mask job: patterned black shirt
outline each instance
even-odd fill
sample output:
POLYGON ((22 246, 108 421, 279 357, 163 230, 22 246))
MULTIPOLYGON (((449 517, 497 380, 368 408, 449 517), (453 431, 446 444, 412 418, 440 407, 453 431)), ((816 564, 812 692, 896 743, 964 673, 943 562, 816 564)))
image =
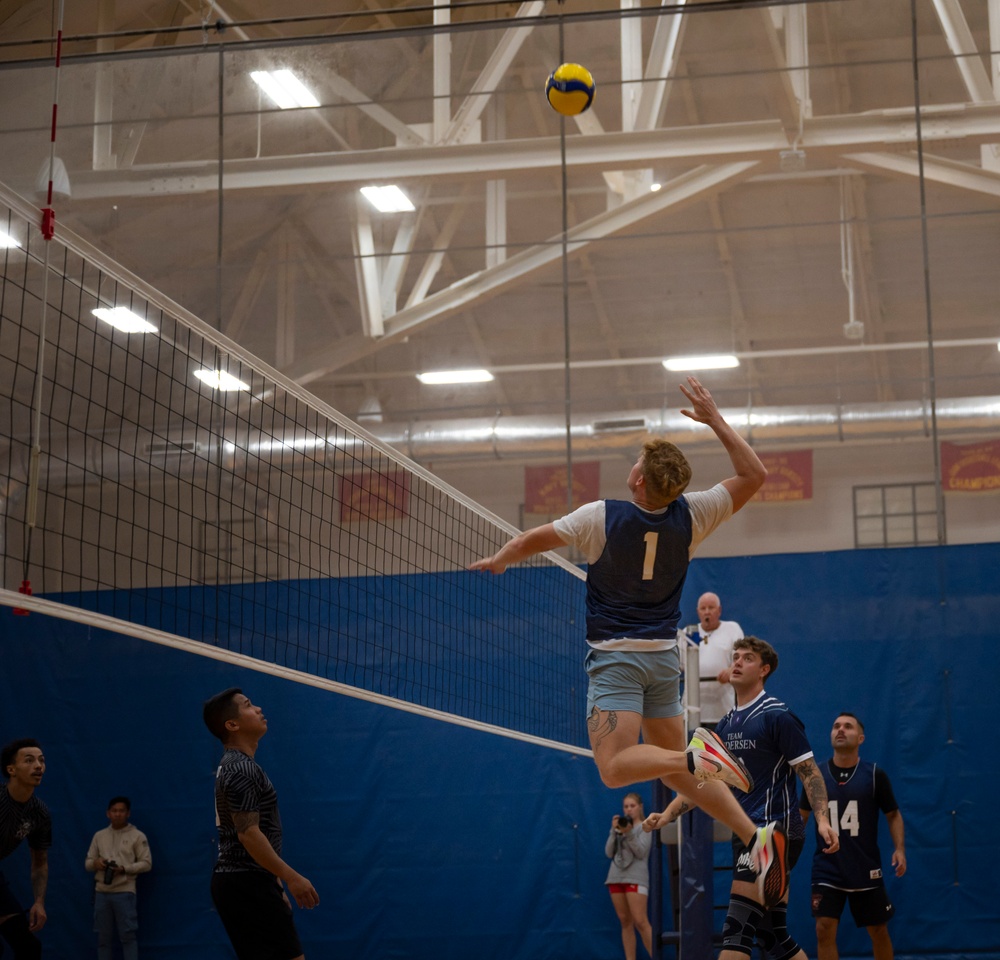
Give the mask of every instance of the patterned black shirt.
POLYGON ((4 859, 15 850, 23 839, 27 838, 29 847, 34 850, 46 850, 52 845, 52 830, 50 814, 46 805, 33 794, 26 803, 19 803, 11 797, 7 788, 4 786, 0 788, 0 860, 4 859))
POLYGON ((219 873, 245 872, 250 871, 269 873, 256 862, 240 841, 233 820, 233 814, 255 812, 259 814, 259 828, 279 856, 281 852, 282 832, 276 792, 267 775, 254 759, 236 749, 226 749, 217 770, 215 788, 216 822, 219 833, 219 857, 214 869, 219 873))

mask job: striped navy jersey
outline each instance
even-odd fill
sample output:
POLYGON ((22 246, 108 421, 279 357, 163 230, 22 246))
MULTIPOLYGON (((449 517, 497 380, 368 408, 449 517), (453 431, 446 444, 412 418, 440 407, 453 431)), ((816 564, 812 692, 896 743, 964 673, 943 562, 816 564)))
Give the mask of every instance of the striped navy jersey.
MULTIPOLYGON (((898 809, 888 776, 873 763, 862 761, 850 768, 834 766, 832 759, 820 766, 828 792, 831 823, 839 838, 841 848, 834 854, 822 854, 823 842, 818 842, 812 869, 812 884, 849 891, 876 888, 882 883, 881 857, 878 842, 879 811, 890 813, 898 809)), ((801 800, 802 809, 811 809, 806 797, 801 800)))
POLYGON ((799 810, 797 780, 793 766, 813 756, 801 722, 784 703, 763 692, 747 704, 733 709, 719 722, 715 731, 731 752, 742 760, 753 778, 754 786, 750 793, 735 792, 736 798, 751 820, 760 827, 774 820, 782 823, 791 839, 804 838, 805 831, 799 810))
POLYGON ((268 872, 256 862, 239 840, 233 818, 233 814, 256 812, 259 816, 259 828, 277 854, 281 854, 282 832, 276 791, 263 769, 249 756, 237 750, 226 749, 217 771, 215 785, 216 823, 219 833, 219 856, 214 871, 223 873, 253 871, 268 872))
POLYGON ((29 847, 34 850, 44 850, 50 848, 52 841, 51 818, 47 806, 33 794, 26 802, 21 803, 13 799, 5 785, 0 787, 0 860, 5 859, 17 848, 23 839, 27 838, 29 847))
POLYGON ((683 495, 661 512, 646 512, 629 501, 605 500, 606 545, 599 558, 587 570, 587 637, 592 643, 618 638, 655 639, 674 638, 680 618, 680 598, 688 567, 692 530, 691 513, 683 495))

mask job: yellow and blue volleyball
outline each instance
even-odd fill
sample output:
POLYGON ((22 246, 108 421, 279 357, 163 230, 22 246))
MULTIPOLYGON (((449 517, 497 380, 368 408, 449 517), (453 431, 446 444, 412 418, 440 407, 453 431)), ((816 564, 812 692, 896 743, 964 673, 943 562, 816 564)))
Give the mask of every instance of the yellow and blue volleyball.
POLYGON ((563 63, 550 74, 545 85, 546 97, 551 107, 562 115, 571 116, 581 114, 590 107, 594 97, 595 87, 593 76, 585 67, 575 63, 563 63))

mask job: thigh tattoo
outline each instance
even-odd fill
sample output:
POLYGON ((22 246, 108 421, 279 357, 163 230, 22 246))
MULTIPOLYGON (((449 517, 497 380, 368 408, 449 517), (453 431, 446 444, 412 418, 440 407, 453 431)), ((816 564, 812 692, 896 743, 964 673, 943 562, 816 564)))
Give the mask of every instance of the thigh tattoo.
POLYGON ((616 729, 618 720, 616 711, 612 710, 606 712, 604 723, 601 723, 601 711, 595 705, 587 721, 588 729, 595 746, 599 744, 616 729))

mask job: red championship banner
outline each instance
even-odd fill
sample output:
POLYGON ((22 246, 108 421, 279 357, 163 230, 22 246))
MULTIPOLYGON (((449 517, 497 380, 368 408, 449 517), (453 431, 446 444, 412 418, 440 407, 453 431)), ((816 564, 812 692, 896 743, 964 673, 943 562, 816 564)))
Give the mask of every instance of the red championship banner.
POLYGON ((758 454, 768 473, 763 485, 752 499, 759 502, 783 502, 811 500, 813 495, 813 450, 778 453, 762 453, 758 454))
POLYGON ((341 522, 368 520, 386 521, 408 517, 409 475, 407 471, 401 469, 384 473, 368 470, 342 476, 340 498, 341 507, 340 516, 341 522))
POLYGON ((942 472, 942 486, 944 491, 982 492, 1000 491, 1000 440, 995 440, 970 444, 958 444, 942 441, 940 445, 942 472))
MULTIPOLYGON (((526 514, 561 515, 567 513, 567 469, 563 466, 535 466, 525 468, 525 495, 524 510, 526 514)), ((572 469, 573 485, 573 508, 599 498, 600 473, 600 461, 573 463, 572 469)))

